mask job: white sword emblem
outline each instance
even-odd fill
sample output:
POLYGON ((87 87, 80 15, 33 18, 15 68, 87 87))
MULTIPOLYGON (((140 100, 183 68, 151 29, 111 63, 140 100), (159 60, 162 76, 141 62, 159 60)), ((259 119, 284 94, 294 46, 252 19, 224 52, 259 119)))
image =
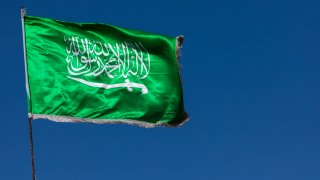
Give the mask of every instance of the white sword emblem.
POLYGON ((147 88, 144 84, 134 83, 130 82, 128 78, 127 80, 126 78, 125 83, 113 84, 108 84, 92 82, 87 81, 83 79, 66 76, 69 78, 75 81, 77 81, 86 85, 99 88, 110 89, 117 88, 126 87, 129 92, 132 92, 133 89, 131 88, 141 88, 141 92, 142 94, 146 94, 148 93, 148 89, 147 88))

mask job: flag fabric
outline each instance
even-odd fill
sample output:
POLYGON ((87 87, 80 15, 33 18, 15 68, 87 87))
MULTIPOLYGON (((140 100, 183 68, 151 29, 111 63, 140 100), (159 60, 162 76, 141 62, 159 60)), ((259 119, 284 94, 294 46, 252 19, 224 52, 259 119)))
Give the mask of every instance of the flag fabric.
POLYGON ((40 118, 60 122, 120 123, 134 124, 144 127, 153 127, 160 126, 177 127, 189 118, 184 108, 179 62, 180 41, 172 37, 123 28, 105 24, 93 23, 75 23, 31 16, 23 16, 26 57, 26 71, 29 117, 36 119, 40 118))

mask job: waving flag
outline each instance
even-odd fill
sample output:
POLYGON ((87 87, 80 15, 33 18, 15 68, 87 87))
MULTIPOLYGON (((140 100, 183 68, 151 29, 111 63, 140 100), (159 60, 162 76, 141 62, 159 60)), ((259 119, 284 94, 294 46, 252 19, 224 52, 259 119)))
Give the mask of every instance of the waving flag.
POLYGON ((181 43, 178 38, 171 37, 122 28, 104 24, 90 23, 75 23, 59 21, 52 19, 29 16, 24 16, 24 27, 26 58, 26 69, 29 116, 35 119, 39 118, 62 122, 122 123, 132 124, 147 127, 164 126, 175 127, 181 125, 188 117, 184 109, 178 58, 179 50, 181 43))

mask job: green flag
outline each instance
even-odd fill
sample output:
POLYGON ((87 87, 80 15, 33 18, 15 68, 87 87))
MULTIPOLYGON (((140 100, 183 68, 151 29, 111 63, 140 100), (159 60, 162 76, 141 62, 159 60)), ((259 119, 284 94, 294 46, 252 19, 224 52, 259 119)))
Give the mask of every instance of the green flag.
POLYGON ((176 38, 113 26, 105 24, 89 23, 73 23, 44 18, 29 16, 23 16, 25 41, 28 106, 29 116, 34 119, 41 118, 61 122, 123 123, 132 124, 147 127, 165 126, 176 127, 182 124, 188 117, 184 110, 178 58, 180 43, 176 38))

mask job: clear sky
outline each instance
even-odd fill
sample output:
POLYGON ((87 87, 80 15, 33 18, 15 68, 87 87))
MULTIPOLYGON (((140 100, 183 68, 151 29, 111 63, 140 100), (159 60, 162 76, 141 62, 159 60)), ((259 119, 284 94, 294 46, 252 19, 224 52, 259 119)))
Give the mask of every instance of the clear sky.
POLYGON ((28 7, 28 15, 46 17, 75 22, 97 22, 174 36, 181 34, 185 35, 185 41, 182 52, 183 84, 186 109, 192 119, 179 129, 165 128, 146 129, 127 125, 104 125, 56 123, 44 120, 34 121, 34 142, 36 162, 36 173, 39 180, 171 180, 320 180, 320 85, 319 81, 320 75, 320 2, 315 0, 256 0, 239 1, 235 0, 217 1, 210 0, 184 1, 163 0, 159 1, 125 1, 81 0, 75 1, 57 0, 53 1, 41 0, 9 0, 1 3, 0 11, 1 59, 1 77, 0 175, 0 179, 7 180, 31 179, 31 167, 29 151, 27 112, 20 16, 19 9, 21 5, 28 7))

